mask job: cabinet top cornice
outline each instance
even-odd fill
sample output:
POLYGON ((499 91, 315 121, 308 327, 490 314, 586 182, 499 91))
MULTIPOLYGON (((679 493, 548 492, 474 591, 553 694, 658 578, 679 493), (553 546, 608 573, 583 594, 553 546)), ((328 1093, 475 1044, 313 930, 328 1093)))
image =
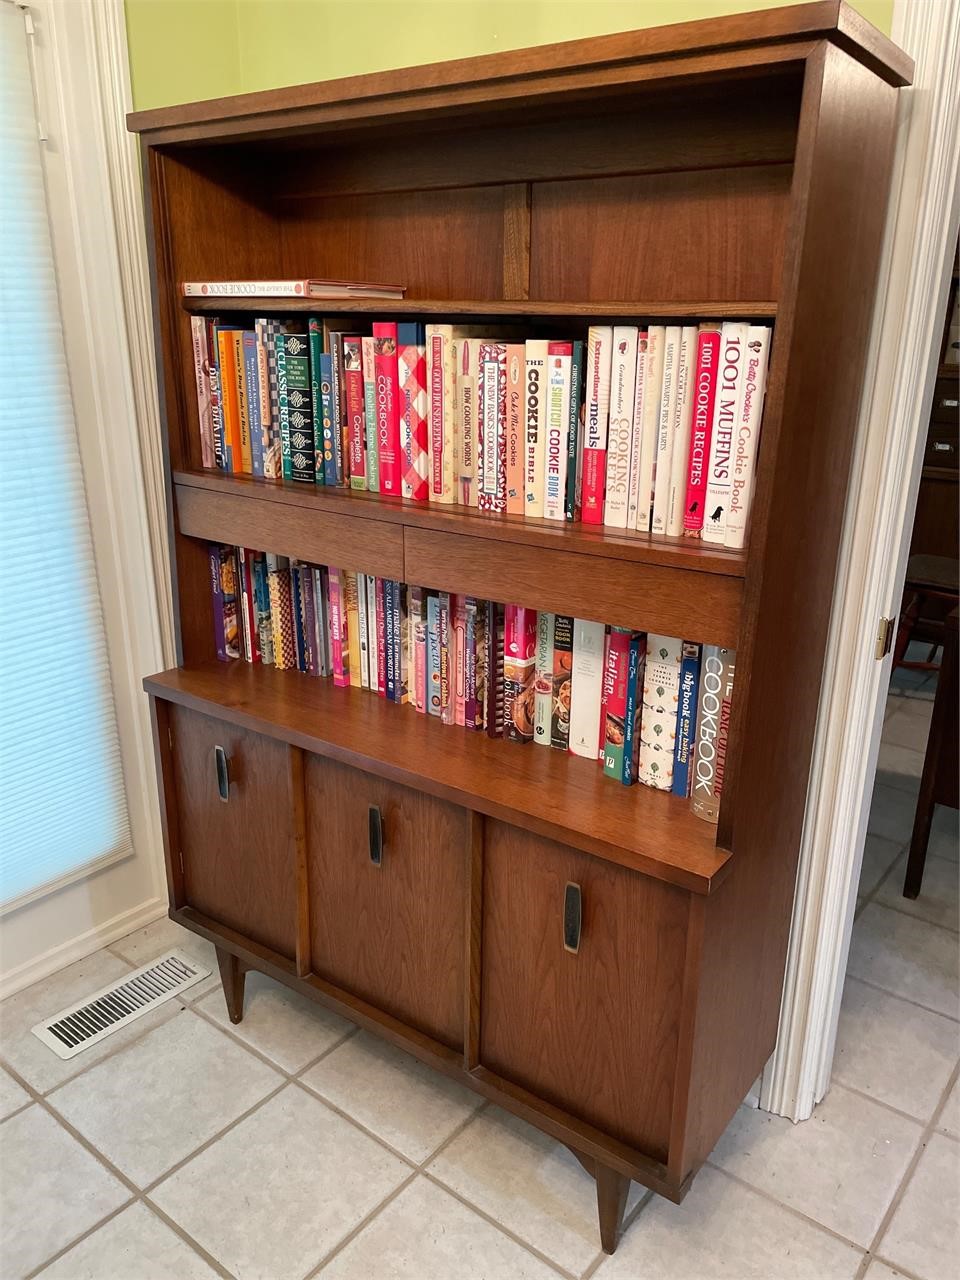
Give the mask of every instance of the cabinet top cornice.
POLYGON ((803 59, 817 42, 829 40, 894 86, 911 83, 913 60, 842 0, 813 0, 805 4, 619 33, 349 77, 131 113, 127 125, 153 145, 290 135, 333 127, 376 127, 386 120, 487 111, 509 111, 511 106, 579 99, 620 91, 632 82, 690 80, 803 59))

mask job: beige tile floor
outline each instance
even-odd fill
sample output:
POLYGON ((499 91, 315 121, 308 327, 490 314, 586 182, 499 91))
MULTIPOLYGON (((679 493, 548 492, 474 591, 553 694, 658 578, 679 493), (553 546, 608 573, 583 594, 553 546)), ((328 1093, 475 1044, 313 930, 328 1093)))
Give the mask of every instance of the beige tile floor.
POLYGON ((680 1208, 633 1189, 625 1234, 613 1259, 599 1253, 592 1184, 566 1149, 317 1006, 255 974, 248 977, 245 1021, 230 1026, 215 976, 71 1063, 61 1063, 28 1033, 33 1023, 176 944, 215 967, 212 948, 165 919, 7 1000, 0 1008, 0 1275, 6 1280, 36 1275, 64 1280, 301 1280, 544 1280, 558 1276, 626 1280, 842 1280, 942 1280, 960 1269, 957 1217, 960 1150, 958 979, 958 848, 956 814, 938 812, 921 897, 908 904, 899 891, 930 709, 930 687, 911 679, 890 696, 839 1030, 832 1088, 810 1121, 797 1126, 744 1105, 680 1208))

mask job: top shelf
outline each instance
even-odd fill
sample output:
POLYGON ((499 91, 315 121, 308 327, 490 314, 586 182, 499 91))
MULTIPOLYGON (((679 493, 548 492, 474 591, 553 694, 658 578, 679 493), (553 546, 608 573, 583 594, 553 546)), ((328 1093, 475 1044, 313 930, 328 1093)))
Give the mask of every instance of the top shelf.
POLYGON ((181 305, 190 314, 226 313, 239 311, 263 313, 282 312, 324 314, 369 314, 465 316, 568 316, 597 318, 614 317, 687 317, 701 319, 776 318, 777 304, 771 301, 712 302, 696 301, 546 301, 542 300, 346 299, 251 297, 182 297, 181 305))

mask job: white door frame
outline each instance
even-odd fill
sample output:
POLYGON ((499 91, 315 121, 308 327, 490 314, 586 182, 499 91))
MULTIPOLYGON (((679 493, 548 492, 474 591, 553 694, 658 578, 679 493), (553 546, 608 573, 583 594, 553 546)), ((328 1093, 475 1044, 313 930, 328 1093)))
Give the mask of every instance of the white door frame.
POLYGON ((896 0, 892 38, 917 61, 914 85, 900 94, 900 127, 890 205, 840 555, 805 820, 777 1048, 763 1075, 760 1107, 795 1120, 807 1119, 828 1087, 891 660, 877 661, 874 652, 880 618, 897 618, 919 481, 948 281, 958 231, 958 158, 960 154, 960 0, 896 0))

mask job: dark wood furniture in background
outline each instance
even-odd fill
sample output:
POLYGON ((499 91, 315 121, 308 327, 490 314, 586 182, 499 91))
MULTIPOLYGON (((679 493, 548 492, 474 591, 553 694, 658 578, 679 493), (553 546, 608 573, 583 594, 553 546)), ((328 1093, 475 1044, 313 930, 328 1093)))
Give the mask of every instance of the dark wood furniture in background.
MULTIPOLYGON (((953 560, 957 559, 960 534, 960 443, 958 428, 960 421, 960 367, 951 356, 951 323, 956 323, 956 303, 960 278, 960 249, 951 276, 939 353, 939 358, 912 534, 910 555, 938 556, 953 560)), ((941 621, 948 610, 939 613, 941 621)))
POLYGON ((176 575, 179 667, 149 679, 163 803, 171 917, 217 944, 231 1017, 241 1017, 244 970, 260 969, 387 1038, 567 1144, 596 1178, 603 1248, 614 1249, 629 1178, 679 1201, 773 1049, 838 544, 890 174, 898 88, 911 78, 912 62, 843 4, 828 1, 136 114, 148 189, 176 575), (224 303, 180 302, 180 280, 312 276, 403 280, 404 303, 310 307, 322 314, 520 318, 531 333, 582 335, 591 319, 744 316, 776 322, 750 548, 747 552, 201 472, 190 345, 189 309, 228 312, 224 303), (737 647, 737 692, 719 831, 671 795, 613 785, 588 761, 453 730, 367 695, 294 673, 216 661, 205 540, 231 542, 414 582, 737 647), (581 886, 583 913, 579 953, 565 951, 561 925, 566 882, 581 886), (366 821, 379 810, 386 838, 381 864, 371 861, 366 821), (229 803, 218 799, 213 748, 229 755, 229 803))
POLYGON ((958 676, 958 611, 956 606, 945 620, 943 652, 920 785, 902 896, 915 900, 921 889, 927 849, 935 806, 939 804, 957 809, 960 805, 960 726, 958 722, 958 699, 960 695, 960 680, 958 676))

